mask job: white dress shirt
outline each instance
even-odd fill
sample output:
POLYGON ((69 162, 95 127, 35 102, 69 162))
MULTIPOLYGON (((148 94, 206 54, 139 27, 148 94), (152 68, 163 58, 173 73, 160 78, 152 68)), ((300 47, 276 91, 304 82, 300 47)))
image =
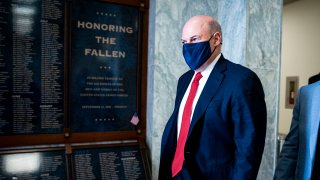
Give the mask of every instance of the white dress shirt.
MULTIPOLYGON (((219 59, 221 55, 221 52, 214 60, 214 61, 210 64, 201 72, 202 76, 202 77, 199 82, 199 84, 192 106, 192 111, 190 119, 190 124, 192 119, 194 110, 198 101, 202 91, 208 79, 208 78, 212 71, 215 65, 219 59)), ((191 80, 185 93, 181 102, 179 109, 177 125, 178 130, 177 137, 178 138, 179 136, 181 125, 183 113, 184 108, 188 97, 193 79, 195 78, 196 72, 195 72, 192 79, 191 80)))

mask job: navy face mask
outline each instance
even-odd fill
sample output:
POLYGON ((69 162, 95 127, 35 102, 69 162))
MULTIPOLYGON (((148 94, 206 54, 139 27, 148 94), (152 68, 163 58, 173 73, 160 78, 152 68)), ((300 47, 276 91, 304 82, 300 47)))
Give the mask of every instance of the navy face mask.
POLYGON ((208 41, 205 41, 196 43, 192 43, 184 44, 183 47, 183 55, 185 59, 186 62, 191 69, 194 70, 198 69, 199 67, 205 63, 215 50, 216 48, 216 46, 212 52, 211 53, 210 41, 213 36, 212 35, 208 41))

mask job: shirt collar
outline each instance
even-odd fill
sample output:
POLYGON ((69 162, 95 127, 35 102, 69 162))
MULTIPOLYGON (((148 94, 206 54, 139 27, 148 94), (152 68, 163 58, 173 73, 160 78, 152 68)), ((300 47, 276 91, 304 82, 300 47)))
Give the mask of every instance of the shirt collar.
POLYGON ((221 53, 218 54, 218 55, 206 68, 201 72, 202 76, 208 77, 213 69, 217 62, 220 58, 221 57, 221 53))

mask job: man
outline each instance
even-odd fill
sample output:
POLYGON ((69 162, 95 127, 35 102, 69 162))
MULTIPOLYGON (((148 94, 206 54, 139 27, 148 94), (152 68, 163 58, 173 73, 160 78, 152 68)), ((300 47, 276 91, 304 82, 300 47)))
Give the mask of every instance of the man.
POLYGON ((313 180, 317 179, 318 180, 320 179, 320 173, 319 169, 320 165, 320 141, 319 136, 320 110, 320 81, 319 81, 307 86, 301 87, 293 111, 293 115, 291 125, 291 127, 281 151, 278 162, 274 178, 276 180, 286 180, 290 179, 307 180, 311 179, 313 180))
POLYGON ((266 128, 266 108, 263 89, 260 80, 254 72, 242 66, 226 60, 221 53, 222 37, 221 27, 217 21, 208 16, 195 16, 187 21, 182 31, 183 54, 186 62, 191 69, 179 78, 174 110, 165 128, 162 138, 159 179, 191 179, 200 180, 211 179, 220 180, 234 179, 245 180, 256 179, 264 148, 266 128))

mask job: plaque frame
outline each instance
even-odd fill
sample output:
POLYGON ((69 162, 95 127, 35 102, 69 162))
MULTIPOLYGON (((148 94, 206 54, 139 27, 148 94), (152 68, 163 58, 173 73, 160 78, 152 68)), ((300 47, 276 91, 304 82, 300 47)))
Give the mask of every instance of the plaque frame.
MULTIPOLYGON (((124 147, 122 148, 133 147, 138 147, 140 151, 140 156, 141 154, 143 168, 146 178, 146 180, 151 180, 151 173, 149 157, 147 148, 143 145, 141 145, 141 142, 134 140, 130 140, 126 142, 118 142, 102 144, 103 143, 83 143, 71 144, 72 149, 71 156, 73 153, 73 151, 83 149, 89 150, 90 149, 94 149, 113 148, 119 148, 124 147)), ((74 166, 72 161, 70 165, 74 166)))
POLYGON ((69 96, 69 76, 68 74, 70 66, 69 64, 71 56, 70 49, 71 51, 70 43, 71 39, 70 14, 72 0, 65 0, 64 39, 64 84, 64 134, 28 134, 0 135, 0 148, 44 145, 55 144, 68 144, 92 142, 113 141, 137 140, 142 148, 145 148, 146 136, 146 106, 147 84, 147 58, 148 26, 149 0, 123 0, 120 2, 116 0, 96 0, 96 1, 116 4, 134 7, 139 9, 139 16, 138 49, 137 81, 138 79, 136 94, 137 100, 136 104, 138 116, 140 120, 139 124, 135 126, 135 130, 129 131, 101 132, 96 132, 74 133, 70 131, 69 96))
MULTIPOLYGON (((66 178, 71 180, 72 176, 71 172, 72 174, 71 158, 67 156, 71 156, 66 152, 66 146, 63 144, 56 144, 58 145, 54 145, 54 147, 44 146, 25 147, 21 147, 16 149, 8 148, 4 148, 0 149, 0 155, 14 155, 26 153, 43 153, 48 152, 48 153, 52 152, 56 152, 60 151, 64 152, 64 157, 63 157, 66 164, 65 165, 66 178)), ((3 165, 5 165, 4 162, 0 162, 3 165)))
POLYGON ((68 180, 74 179, 74 175, 75 165, 73 159, 74 151, 81 150, 93 150, 111 148, 129 148, 134 147, 139 148, 140 153, 142 162, 143 169, 145 176, 147 180, 151 180, 151 173, 149 157, 147 148, 137 140, 128 140, 124 141, 110 141, 98 142, 76 143, 64 144, 46 145, 28 146, 4 148, 0 148, 0 155, 12 154, 31 153, 40 152, 38 153, 45 152, 50 152, 63 151, 66 164, 66 169, 65 169, 68 180))

